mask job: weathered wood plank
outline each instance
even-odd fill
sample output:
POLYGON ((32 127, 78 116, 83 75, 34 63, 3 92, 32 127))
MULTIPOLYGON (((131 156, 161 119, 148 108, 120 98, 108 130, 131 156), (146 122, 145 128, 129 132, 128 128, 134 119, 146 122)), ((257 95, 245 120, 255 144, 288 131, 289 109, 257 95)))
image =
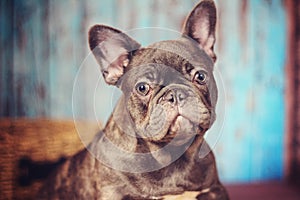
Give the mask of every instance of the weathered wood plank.
POLYGON ((14 6, 13 1, 6 0, 8 1, 1 1, 0 4, 0 62, 0 68, 1 72, 0 77, 0 116, 15 116, 16 114, 14 106, 15 96, 12 94, 13 88, 13 57, 12 58, 14 48, 13 47, 13 25, 14 27, 13 18, 13 14, 14 6))
POLYGON ((217 157, 219 157, 219 166, 221 170, 223 178, 230 181, 246 181, 266 179, 281 179, 283 168, 283 144, 284 122, 284 68, 286 44, 286 27, 285 11, 281 1, 244 1, 248 4, 242 4, 242 1, 231 1, 230 5, 227 2, 219 1, 220 23, 219 35, 221 38, 221 45, 218 49, 220 57, 218 67, 224 78, 226 90, 226 119, 222 137, 223 139, 217 147, 217 157), (240 31, 244 27, 248 31, 240 31))

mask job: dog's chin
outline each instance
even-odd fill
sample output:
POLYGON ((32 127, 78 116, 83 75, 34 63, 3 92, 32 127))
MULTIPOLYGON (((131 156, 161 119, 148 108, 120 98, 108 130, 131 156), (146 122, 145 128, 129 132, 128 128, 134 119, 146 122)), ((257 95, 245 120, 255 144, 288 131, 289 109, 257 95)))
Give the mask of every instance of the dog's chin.
POLYGON ((165 136, 160 142, 165 143, 167 143, 171 145, 180 146, 190 142, 190 141, 194 139, 196 135, 200 135, 204 134, 204 129, 198 124, 193 122, 187 118, 184 117, 180 115, 176 117, 175 117, 168 130, 165 136))

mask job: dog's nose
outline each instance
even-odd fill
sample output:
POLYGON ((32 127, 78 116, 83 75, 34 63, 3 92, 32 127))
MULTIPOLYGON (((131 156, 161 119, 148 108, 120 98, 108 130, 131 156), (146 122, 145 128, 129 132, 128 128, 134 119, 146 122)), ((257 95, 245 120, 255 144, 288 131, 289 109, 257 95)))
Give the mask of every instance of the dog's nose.
POLYGON ((169 90, 163 97, 164 100, 174 105, 179 104, 185 100, 187 96, 185 92, 181 89, 171 89, 173 90, 169 90))

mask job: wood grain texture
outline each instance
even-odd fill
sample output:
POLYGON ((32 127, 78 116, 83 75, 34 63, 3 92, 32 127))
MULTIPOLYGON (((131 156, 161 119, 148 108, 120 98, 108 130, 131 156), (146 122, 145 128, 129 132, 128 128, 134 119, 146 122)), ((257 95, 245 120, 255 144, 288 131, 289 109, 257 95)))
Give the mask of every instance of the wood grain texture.
POLYGON ((300 192, 298 187, 293 186, 286 183, 285 183, 273 181, 271 182, 266 182, 247 184, 241 184, 227 185, 227 187, 231 200, 283 200, 281 199, 288 200, 298 200, 300 196, 300 192))
POLYGON ((286 56, 286 24, 285 11, 282 1, 242 1, 234 0, 229 3, 224 1, 218 1, 219 15, 219 27, 217 47, 219 57, 217 69, 219 69, 222 75, 225 87, 225 104, 226 112, 221 142, 216 145, 215 152, 218 159, 220 172, 225 180, 242 182, 247 181, 275 179, 281 179, 283 176, 283 169, 284 111, 284 98, 283 98, 285 87, 284 72, 284 68, 286 56))
POLYGON ((288 22, 288 57, 286 65, 286 78, 287 82, 286 99, 287 104, 286 105, 286 125, 285 146, 286 144, 285 161, 286 164, 285 169, 285 174, 289 180, 295 183, 300 184, 300 134, 299 130, 300 118, 299 100, 300 94, 299 80, 300 56, 300 13, 299 15, 300 7, 300 3, 297 1, 293 1, 287 0, 285 1, 288 13, 287 12, 288 22))
MULTIPOLYGON (((84 148, 83 142, 79 137, 73 121, 69 120, 31 119, 19 118, 21 119, 1 119, 0 121, 0 151, 1 155, 0 160, 0 195, 1 199, 33 199, 35 193, 41 185, 44 177, 43 173, 47 174, 55 168, 54 163, 58 162, 63 158, 68 158, 84 148)), ((94 135, 99 129, 97 125, 86 122, 81 122, 81 126, 89 126, 90 130, 94 130, 94 135)), ((93 135, 91 133, 90 138, 86 138, 86 144, 92 139, 93 135)))

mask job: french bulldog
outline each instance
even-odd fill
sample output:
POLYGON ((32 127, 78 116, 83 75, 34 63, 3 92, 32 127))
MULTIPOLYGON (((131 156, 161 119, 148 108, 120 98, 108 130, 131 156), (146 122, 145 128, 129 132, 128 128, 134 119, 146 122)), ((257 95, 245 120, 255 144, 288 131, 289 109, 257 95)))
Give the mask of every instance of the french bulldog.
POLYGON ((202 0, 192 11, 188 16, 184 25, 181 37, 176 40, 162 41, 143 47, 128 35, 114 28, 103 25, 94 25, 89 32, 89 45, 99 65, 106 83, 118 87, 123 94, 103 130, 99 132, 87 148, 65 162, 47 182, 40 193, 39 199, 90 199, 115 200, 168 199, 229 200, 225 187, 219 181, 214 155, 205 141, 203 136, 213 123, 215 119, 215 109, 217 101, 217 89, 213 74, 214 65, 216 58, 214 51, 216 20, 216 8, 214 2, 210 0, 202 0), (205 155, 201 156, 201 151, 207 151, 205 155))

